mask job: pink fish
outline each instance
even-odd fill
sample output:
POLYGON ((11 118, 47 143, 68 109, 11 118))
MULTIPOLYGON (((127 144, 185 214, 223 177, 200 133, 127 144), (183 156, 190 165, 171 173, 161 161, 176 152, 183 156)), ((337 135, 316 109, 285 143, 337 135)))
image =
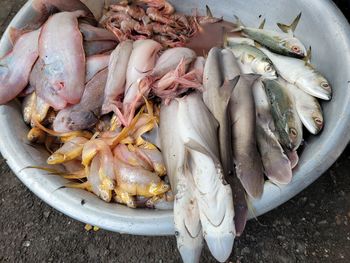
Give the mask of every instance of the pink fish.
POLYGON ((153 40, 147 39, 149 40, 138 40, 134 42, 133 48, 134 48, 131 54, 127 70, 126 86, 125 90, 125 94, 123 104, 123 113, 126 118, 127 122, 130 122, 135 112, 136 108, 142 104, 141 100, 142 96, 145 91, 140 90, 139 85, 140 82, 143 78, 151 73, 155 65, 158 54, 162 47, 159 43, 153 40))
POLYGON ((30 73, 34 64, 38 57, 38 42, 40 31, 40 29, 38 30, 23 34, 17 41, 12 51, 0 59, 0 104, 4 104, 10 101, 16 97, 27 85, 29 80, 30 73))
POLYGON ((118 114, 119 110, 115 108, 118 107, 119 109, 124 93, 125 89, 126 75, 128 64, 133 48, 133 41, 129 40, 120 43, 116 49, 112 53, 110 57, 109 66, 109 71, 108 78, 105 90, 104 98, 104 102, 102 108, 103 115, 113 111, 118 114))
MULTIPOLYGON (((81 32, 79 31, 77 18, 85 15, 85 11, 77 11, 73 12, 64 12, 53 15, 49 19, 44 25, 41 32, 39 40, 39 57, 43 64, 42 71, 46 79, 43 86, 35 87, 42 90, 42 94, 49 93, 55 94, 67 103, 72 104, 77 104, 80 100, 84 90, 85 78, 85 55, 83 47, 83 40, 81 32)), ((63 104, 50 103, 57 110, 62 109, 63 104)))

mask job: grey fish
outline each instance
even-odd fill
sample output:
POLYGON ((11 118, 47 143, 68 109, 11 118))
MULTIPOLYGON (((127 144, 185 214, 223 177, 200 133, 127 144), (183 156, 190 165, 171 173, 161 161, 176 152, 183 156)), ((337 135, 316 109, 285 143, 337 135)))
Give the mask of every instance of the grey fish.
POLYGON ((248 44, 229 44, 229 48, 233 53, 237 59, 238 62, 243 73, 247 74, 252 73, 259 74, 266 78, 273 79, 277 78, 276 70, 271 60, 262 51, 255 47, 248 44))
POLYGON ((230 112, 232 132, 232 137, 233 155, 237 176, 240 180, 248 195, 254 198, 259 198, 262 196, 264 185, 263 169, 260 156, 258 151, 255 134, 256 130, 255 105, 252 90, 252 86, 257 77, 256 75, 245 75, 240 78, 231 96, 230 108, 230 112))
POLYGON ((256 112, 256 137, 260 154, 264 168, 265 175, 269 178, 270 181, 276 184, 289 184, 292 178, 292 171, 291 162, 279 142, 276 133, 274 122, 271 113, 271 106, 265 91, 264 86, 261 80, 257 80, 253 86, 253 90, 256 112))
POLYGON ((108 69, 104 69, 95 75, 94 78, 87 83, 81 101, 77 104, 60 111, 57 116, 53 124, 54 130, 60 132, 67 132, 71 131, 88 129, 93 127, 98 121, 101 111, 103 100, 104 89, 107 81, 108 69))
POLYGON ((222 50, 218 48, 212 48, 209 53, 204 67, 203 86, 204 87, 203 98, 204 102, 217 121, 219 122, 219 140, 221 161, 226 175, 232 173, 232 150, 229 142, 231 141, 228 113, 228 106, 232 92, 236 84, 239 79, 240 71, 232 52, 228 50, 222 50))
POLYGON ((272 114, 274 121, 279 137, 280 142, 282 146, 289 150, 296 150, 300 145, 302 141, 302 126, 301 121, 296 111, 294 99, 288 91, 282 81, 274 80, 269 80, 265 79, 267 80, 263 80, 264 86, 271 105, 272 114))
POLYGON ((294 32, 298 24, 301 17, 301 12, 294 20, 291 25, 287 26, 288 25, 279 24, 280 28, 285 32, 279 32, 268 30, 263 29, 265 23, 265 19, 259 28, 253 28, 244 26, 241 21, 237 17, 237 29, 233 30, 236 32, 241 31, 243 35, 252 39, 265 46, 274 52, 285 56, 289 56, 293 57, 302 58, 306 56, 306 48, 299 39, 294 36, 294 32))

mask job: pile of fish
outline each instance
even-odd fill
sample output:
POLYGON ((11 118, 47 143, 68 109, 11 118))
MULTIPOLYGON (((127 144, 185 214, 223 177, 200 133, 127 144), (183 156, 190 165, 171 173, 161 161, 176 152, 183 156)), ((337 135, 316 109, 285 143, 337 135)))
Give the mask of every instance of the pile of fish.
POLYGON ((172 4, 162 0, 123 1, 106 5, 104 1, 83 1, 34 0, 31 7, 37 16, 23 28, 11 28, 9 33, 13 46, 12 50, 0 59, 0 103, 5 104, 17 97, 22 104, 24 121, 31 127, 27 139, 32 143, 43 144, 51 154, 46 163, 52 165, 63 164, 65 172, 50 168, 36 167, 72 180, 67 186, 88 190, 107 202, 115 201, 131 208, 143 207, 174 210, 174 222, 178 247, 184 262, 199 262, 201 251, 205 240, 213 256, 220 262, 225 262, 230 255, 235 238, 243 233, 247 219, 249 203, 263 195, 265 178, 278 185, 286 185, 292 181, 292 170, 298 163, 298 148, 303 144, 303 125, 312 134, 316 135, 322 130, 324 123, 322 112, 318 99, 331 100, 332 92, 329 82, 310 64, 311 54, 294 34, 301 14, 290 25, 278 24, 281 32, 266 30, 263 22, 259 28, 245 27, 239 19, 233 24, 213 17, 208 7, 206 16, 176 14, 172 4), (205 58, 185 45, 193 38, 206 35, 207 24, 226 25, 222 41, 225 46, 210 46, 205 58))

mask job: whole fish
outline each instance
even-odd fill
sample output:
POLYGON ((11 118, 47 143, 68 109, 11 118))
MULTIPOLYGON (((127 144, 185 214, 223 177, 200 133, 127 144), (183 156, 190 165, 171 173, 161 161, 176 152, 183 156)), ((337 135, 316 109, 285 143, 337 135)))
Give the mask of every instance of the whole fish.
POLYGON ((265 91, 264 86, 260 79, 254 83, 253 90, 256 112, 256 138, 265 173, 271 182, 278 184, 288 184, 292 178, 292 170, 291 163, 280 144, 276 135, 275 127, 273 118, 271 114, 271 106, 265 91))
POLYGON ((324 124, 323 116, 321 107, 317 99, 300 89, 294 85, 289 83, 285 83, 286 86, 290 94, 292 94, 294 98, 297 112, 302 122, 309 132, 315 135, 319 133, 322 129, 324 124))
POLYGON ((84 41, 84 49, 86 56, 89 56, 101 54, 111 51, 116 47, 118 43, 114 41, 107 40, 103 40, 101 41, 84 41))
POLYGON ((287 57, 272 53, 266 49, 262 48, 261 49, 271 60, 275 66, 278 72, 284 79, 293 84, 307 93, 315 97, 325 100, 330 100, 332 96, 332 90, 331 86, 325 77, 313 67, 310 63, 303 60, 292 58, 287 57))
POLYGON ((197 201, 194 195, 194 184, 189 175, 184 173, 188 171, 184 168, 185 162, 185 146, 181 139, 179 129, 173 129, 174 125, 177 125, 178 121, 177 113, 179 109, 179 104, 177 100, 173 100, 170 104, 161 106, 160 121, 160 137, 162 152, 172 190, 175 196, 174 207, 174 215, 175 233, 178 249, 184 262, 199 262, 200 255, 203 245, 203 240, 202 228, 199 216, 199 210, 197 201))
POLYGON ((247 44, 232 44, 228 47, 234 54, 238 61, 241 69, 243 73, 247 74, 252 73, 259 74, 266 78, 273 79, 277 78, 276 70, 272 62, 262 51, 255 47, 247 44))
POLYGON ((218 124, 207 108, 202 100, 201 94, 193 93, 178 100, 179 105, 179 109, 177 113, 178 119, 178 128, 180 132, 181 139, 185 146, 185 174, 191 173, 195 188, 194 192, 198 203, 199 214, 205 240, 213 256, 220 262, 225 262, 231 253, 235 237, 234 215, 233 198, 231 188, 224 179, 224 173, 219 159, 220 155, 217 138, 217 132, 218 124))
MULTIPOLYGON (((82 36, 79 30, 77 18, 85 15, 85 11, 77 11, 73 12, 66 12, 58 13, 50 17, 43 27, 39 39, 39 59, 42 60, 43 72, 46 80, 41 87, 35 87, 43 90, 42 93, 46 92, 56 94, 69 104, 77 104, 80 100, 84 90, 85 78, 85 56, 83 48, 83 43, 82 36)), ((62 109, 61 105, 56 105, 56 103, 51 103, 56 110, 62 109)))
POLYGON ((237 17, 237 29, 233 30, 236 32, 241 31, 243 35, 252 39, 265 46, 274 52, 285 56, 289 56, 293 57, 302 58, 306 56, 306 49, 299 39, 294 36, 294 32, 298 24, 301 17, 301 12, 290 25, 277 24, 285 32, 279 32, 268 30, 263 29, 265 23, 265 19, 258 29, 244 26, 241 21, 237 17))
POLYGON ((242 75, 231 96, 230 109, 229 107, 231 121, 232 133, 232 139, 233 157, 236 168, 236 173, 248 195, 257 199, 261 197, 263 192, 264 186, 263 168, 257 146, 255 132, 256 134, 256 121, 254 100, 252 90, 252 86, 257 77, 254 75, 242 75))
POLYGON ((17 41, 13 48, 10 52, 0 59, 0 104, 5 104, 13 99, 24 90, 28 83, 30 74, 34 64, 38 57, 38 42, 40 31, 40 29, 22 35, 17 41))
POLYGON ((104 100, 102 108, 102 113, 106 114, 112 111, 116 112, 116 107, 121 108, 121 103, 125 90, 126 77, 127 69, 129 61, 133 48, 133 41, 128 40, 120 43, 115 50, 111 53, 108 67, 109 71, 104 96, 104 100))
POLYGON ((156 59, 158 58, 158 54, 162 47, 159 43, 153 40, 147 39, 149 40, 139 40, 135 41, 133 45, 133 49, 130 57, 127 69, 126 80, 126 84, 124 96, 123 107, 123 113, 125 118, 127 122, 130 122, 135 112, 136 108, 142 104, 141 100, 143 93, 148 91, 140 90, 144 87, 139 87, 139 84, 142 78, 143 78, 151 73, 156 63, 156 59))
POLYGON ((93 159, 91 163, 90 169, 88 170, 89 172, 87 176, 87 181, 90 183, 92 192, 106 202, 110 202, 112 198, 112 189, 104 184, 103 179, 100 175, 100 171, 102 160, 102 155, 101 153, 97 153, 97 154, 93 159))
POLYGON ((166 50, 162 53, 157 61, 153 70, 151 74, 149 74, 153 77, 160 78, 162 77, 170 71, 176 69, 182 59, 184 60, 186 65, 188 65, 193 62, 196 58, 196 53, 191 49, 183 47, 174 47, 176 48, 171 48, 166 50))
POLYGON ((117 186, 120 192, 124 192, 133 196, 137 195, 141 195, 145 197, 151 197, 166 193, 170 188, 170 186, 160 179, 160 178, 157 174, 144 169, 141 167, 134 167, 126 164, 122 162, 115 158, 114 161, 114 168, 116 172, 116 176, 117 186))
POLYGON ((218 158, 219 154, 218 143, 216 138, 217 124, 215 119, 210 113, 201 99, 201 95, 196 93, 172 101, 169 106, 162 105, 161 110, 161 116, 160 127, 163 152, 170 180, 176 195, 174 206, 174 217, 178 247, 185 262, 198 262, 202 243, 202 233, 200 225, 202 225, 204 237, 214 257, 221 262, 225 261, 231 252, 235 235, 235 230, 233 221, 234 213, 231 188, 225 184, 222 168, 218 158), (172 128, 175 123, 178 129, 172 128), (199 214, 200 223, 198 219, 199 214))
POLYGON ((108 67, 109 62, 110 58, 110 55, 106 54, 105 55, 101 54, 102 55, 96 55, 88 57, 87 56, 86 63, 86 78, 85 83, 89 82, 97 73, 104 69, 108 67))
POLYGON ((53 126, 54 130, 60 132, 66 132, 71 131, 88 129, 93 127, 98 121, 99 117, 101 114, 101 109, 103 101, 103 95, 105 87, 107 81, 108 69, 104 69, 104 70, 96 74, 94 78, 87 83, 81 100, 78 104, 74 105, 60 111, 54 121, 53 126))
POLYGON ((271 110, 274 121, 279 138, 280 142, 282 146, 289 150, 296 150, 300 145, 302 141, 302 124, 296 110, 295 103, 293 96, 289 93, 286 87, 282 81, 274 80, 267 80, 263 80, 263 81, 266 92, 271 105, 271 110))

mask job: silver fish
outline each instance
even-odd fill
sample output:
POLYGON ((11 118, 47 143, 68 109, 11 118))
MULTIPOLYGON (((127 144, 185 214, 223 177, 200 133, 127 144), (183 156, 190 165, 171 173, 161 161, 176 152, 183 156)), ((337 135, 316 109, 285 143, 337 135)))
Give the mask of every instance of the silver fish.
POLYGON ((240 180, 248 195, 254 198, 259 198, 262 196, 264 185, 263 169, 260 156, 258 151, 255 134, 256 128, 255 108, 253 95, 252 92, 252 86, 257 77, 256 75, 245 75, 240 78, 231 96, 230 109, 230 113, 232 132, 232 143, 234 163, 235 163, 237 176, 240 180))
POLYGON ((301 17, 301 12, 294 20, 291 25, 287 26, 288 25, 279 24, 281 29, 285 32, 278 32, 264 29, 265 19, 262 23, 259 28, 253 28, 244 26, 241 21, 237 17, 237 29, 233 30, 236 32, 241 31, 243 35, 252 39, 265 46, 274 52, 285 56, 289 56, 293 57, 302 58, 306 56, 306 48, 299 39, 294 36, 294 32, 298 24, 301 17))
POLYGON ((332 90, 331 86, 325 77, 313 67, 310 63, 303 60, 282 56, 271 52, 267 49, 261 48, 261 49, 271 60, 275 66, 278 72, 284 79, 293 84, 307 93, 315 97, 325 100, 330 100, 332 96, 332 90))
POLYGON ((246 74, 252 73, 259 74, 266 78, 273 79, 277 78, 276 70, 272 62, 262 51, 255 47, 247 44, 232 44, 228 46, 238 60, 239 64, 242 72, 246 74))

